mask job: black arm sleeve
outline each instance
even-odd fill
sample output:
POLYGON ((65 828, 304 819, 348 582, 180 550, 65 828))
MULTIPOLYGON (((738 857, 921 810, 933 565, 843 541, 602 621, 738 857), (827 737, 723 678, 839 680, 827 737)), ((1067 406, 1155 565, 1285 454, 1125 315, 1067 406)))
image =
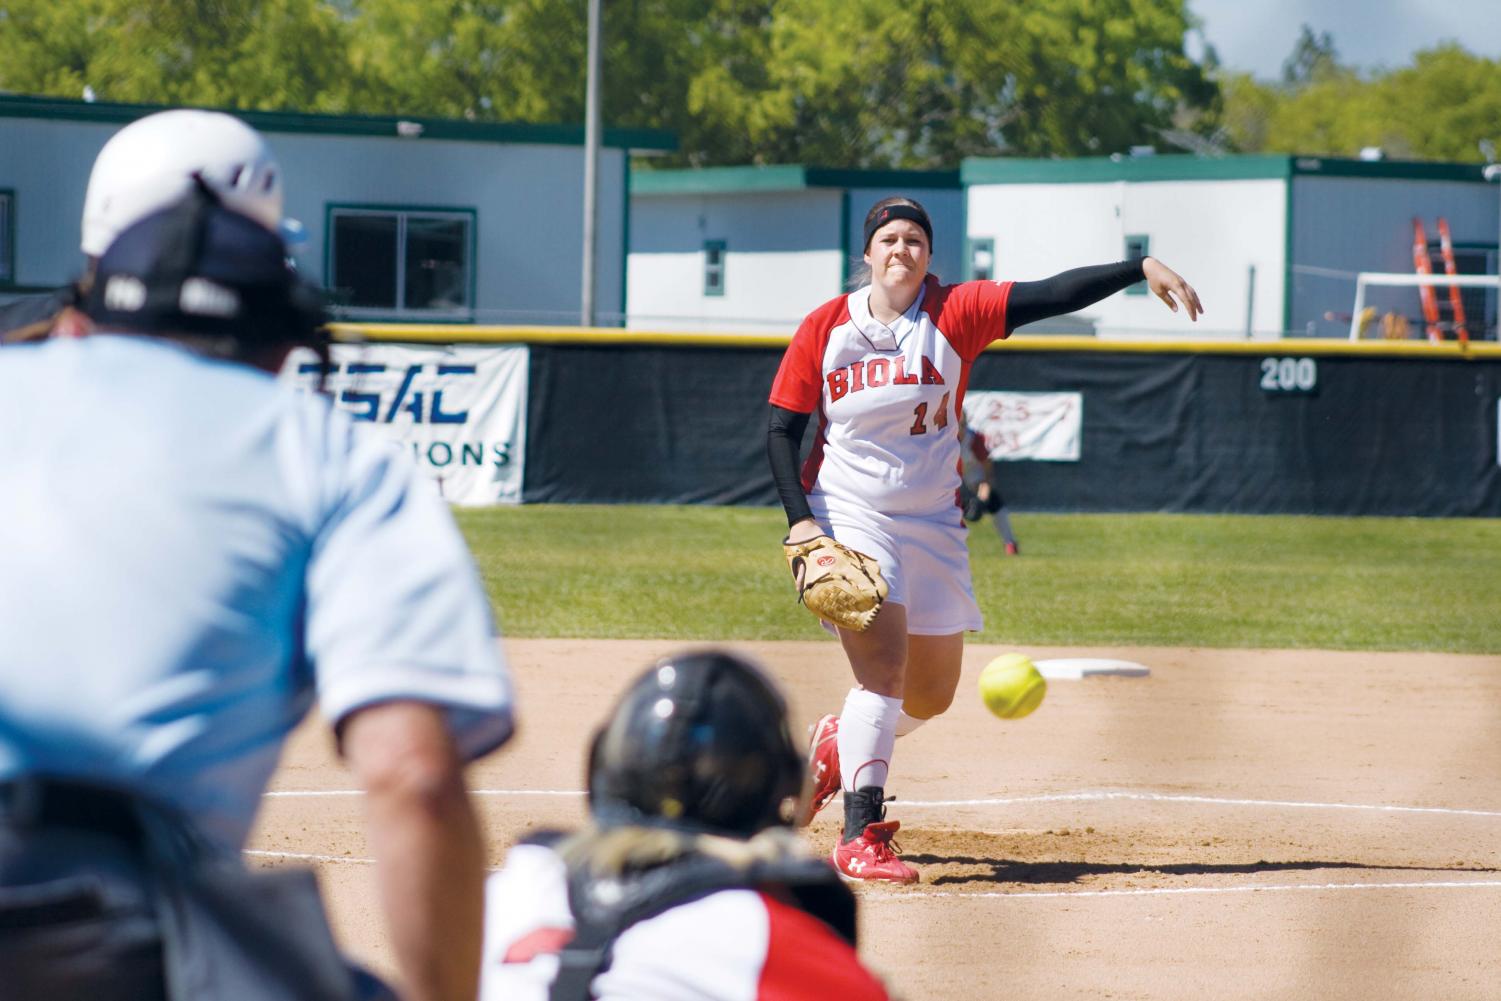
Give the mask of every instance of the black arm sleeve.
POLYGON ((811 416, 772 405, 768 430, 767 453, 774 483, 788 519, 789 526, 813 516, 802 487, 799 472, 799 457, 801 442, 811 416))
POLYGON ((1024 324, 1082 309, 1144 279, 1142 259, 1074 269, 1040 281, 1014 283, 1007 300, 1006 310, 1008 333, 1024 324))

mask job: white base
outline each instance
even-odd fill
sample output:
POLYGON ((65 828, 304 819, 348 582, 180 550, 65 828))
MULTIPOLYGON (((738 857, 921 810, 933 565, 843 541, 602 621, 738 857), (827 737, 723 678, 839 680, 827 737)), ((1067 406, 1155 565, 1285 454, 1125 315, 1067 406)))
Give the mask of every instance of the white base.
POLYGON ((1106 658, 1057 658, 1034 661, 1038 670, 1047 680, 1078 680, 1086 677, 1099 676, 1146 677, 1150 675, 1150 669, 1136 662, 1106 658))

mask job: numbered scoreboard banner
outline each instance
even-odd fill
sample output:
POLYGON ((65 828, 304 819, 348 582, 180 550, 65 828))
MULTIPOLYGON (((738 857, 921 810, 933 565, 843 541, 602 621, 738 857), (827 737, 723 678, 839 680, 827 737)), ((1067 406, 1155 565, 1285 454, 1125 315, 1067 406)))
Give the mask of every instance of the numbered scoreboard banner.
POLYGON ((1015 392, 971 391, 963 401, 966 425, 980 435, 992 461, 1040 460, 1044 461, 1079 462, 1083 421, 1083 396, 1076 392, 1015 392))
POLYGON ((1000 472, 1004 494, 1013 509, 1067 511, 1175 511, 1352 515, 1501 516, 1501 413, 1501 362, 1485 359, 1367 356, 1281 352, 1269 341, 1266 354, 1125 351, 984 353, 973 365, 966 402, 997 392, 1005 431, 1006 399, 1066 390, 1078 393, 1087 407, 1087 426, 1079 437, 1077 461, 1012 461, 1000 472))
MULTIPOLYGON (((421 469, 436 480, 445 498, 456 505, 473 506, 521 503, 524 472, 529 356, 527 345, 481 346, 338 345, 331 348, 333 366, 323 384, 339 408, 409 448, 421 469)), ((280 378, 308 388, 316 386, 319 362, 311 352, 299 351, 290 356, 280 378)))

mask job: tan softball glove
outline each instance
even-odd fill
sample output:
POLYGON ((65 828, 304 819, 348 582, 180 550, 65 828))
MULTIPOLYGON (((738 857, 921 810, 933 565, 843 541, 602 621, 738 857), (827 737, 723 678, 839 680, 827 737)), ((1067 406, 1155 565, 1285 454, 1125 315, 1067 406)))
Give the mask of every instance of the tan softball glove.
POLYGON ((798 590, 799 601, 821 619, 836 626, 856 631, 867 629, 879 611, 888 593, 888 587, 876 560, 839 543, 826 534, 803 542, 791 543, 784 540, 784 552, 798 590))

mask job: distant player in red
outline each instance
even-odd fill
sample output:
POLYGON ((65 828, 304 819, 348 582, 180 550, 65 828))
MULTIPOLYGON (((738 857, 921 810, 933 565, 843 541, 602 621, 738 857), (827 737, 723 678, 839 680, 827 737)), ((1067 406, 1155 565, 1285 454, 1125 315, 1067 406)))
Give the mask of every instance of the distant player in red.
POLYGON ((979 522, 986 512, 992 515, 995 528, 1008 555, 1019 555, 1019 545, 1010 521, 1009 511, 1000 491, 994 465, 982 435, 966 424, 961 431, 961 489, 960 502, 965 520, 969 522, 979 522))
POLYGON ((895 739, 949 708, 959 679, 964 632, 981 628, 982 618, 974 599, 959 501, 962 404, 972 362, 985 347, 1024 323, 1077 310, 1143 280, 1175 313, 1181 305, 1194 320, 1202 310, 1197 294, 1182 278, 1153 258, 1078 269, 1038 282, 974 281, 945 286, 929 272, 933 231, 926 211, 914 200, 895 196, 876 203, 864 222, 864 259, 870 268, 870 284, 820 306, 805 319, 788 347, 772 388, 768 456, 790 527, 788 543, 825 535, 877 559, 890 588, 886 602, 866 632, 838 631, 856 681, 839 716, 824 716, 815 727, 810 760, 815 785, 813 812, 844 789, 845 827, 832 859, 846 877, 911 882, 919 877, 891 848, 898 822, 884 820, 884 792, 895 739), (798 454, 806 426, 818 414, 817 439, 799 477, 798 454))

